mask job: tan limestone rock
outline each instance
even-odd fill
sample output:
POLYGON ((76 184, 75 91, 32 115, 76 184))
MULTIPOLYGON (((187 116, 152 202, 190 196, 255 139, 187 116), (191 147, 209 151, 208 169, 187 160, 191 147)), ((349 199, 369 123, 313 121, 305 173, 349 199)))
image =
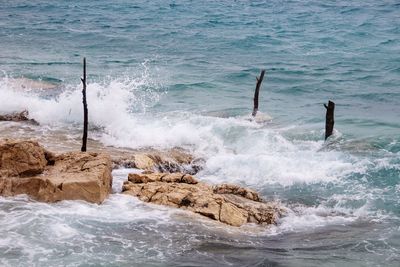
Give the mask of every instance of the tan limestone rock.
POLYGON ((133 167, 138 168, 136 169, 151 170, 155 165, 155 163, 152 158, 144 154, 137 154, 133 156, 133 167))
POLYGON ((215 185, 213 189, 214 193, 221 194, 228 194, 239 195, 250 200, 256 201, 260 201, 262 200, 258 193, 248 188, 244 188, 237 185, 231 184, 222 184, 218 185, 215 185))
POLYGON ((44 173, 43 178, 52 182, 59 190, 52 194, 39 196, 38 198, 50 202, 62 200, 84 200, 89 202, 100 203, 108 196, 111 191, 112 184, 111 167, 111 160, 108 154, 102 154, 83 152, 67 152, 56 157, 55 164, 44 173))
POLYGON ((246 223, 248 218, 248 214, 245 210, 241 209, 234 205, 230 203, 224 203, 221 205, 220 216, 220 221, 234 226, 240 226, 246 223))
POLYGON ((236 206, 248 212, 248 222, 262 224, 274 224, 280 216, 280 215, 284 213, 284 209, 276 204, 272 203, 267 203, 255 201, 250 200, 237 195, 229 194, 223 194, 224 198, 226 202, 232 203, 236 206))
POLYGON ((178 183, 183 182, 189 184, 195 184, 199 182, 192 176, 187 174, 179 173, 153 173, 149 172, 151 173, 144 173, 140 174, 132 173, 128 175, 128 181, 130 181, 134 183, 139 183, 160 182, 158 181, 169 183, 178 183))
POLYGON ((12 196, 20 194, 26 194, 39 201, 52 202, 63 200, 83 200, 95 203, 101 203, 108 195, 111 191, 112 178, 111 173, 111 159, 109 155, 83 152, 69 152, 56 156, 52 153, 45 150, 36 142, 32 141, 12 141, 6 140, 1 142, 0 147, 1 164, 0 167, 0 195, 5 196, 12 196))
POLYGON ((23 141, 21 142, 13 140, 5 140, 0 142, 0 176, 22 176, 38 174, 42 173, 47 165, 47 161, 45 157, 45 150, 37 142, 33 141, 23 141))
POLYGON ((263 202, 257 193, 252 190, 234 185, 221 185, 213 187, 199 181, 191 175, 185 175, 181 173, 146 173, 142 174, 129 174, 128 181, 124 182, 122 192, 137 197, 141 200, 146 202, 174 207, 188 210, 221 222, 234 226, 240 226, 246 223, 269 224, 274 224, 279 217, 283 213, 283 209, 272 203, 267 203, 263 202))

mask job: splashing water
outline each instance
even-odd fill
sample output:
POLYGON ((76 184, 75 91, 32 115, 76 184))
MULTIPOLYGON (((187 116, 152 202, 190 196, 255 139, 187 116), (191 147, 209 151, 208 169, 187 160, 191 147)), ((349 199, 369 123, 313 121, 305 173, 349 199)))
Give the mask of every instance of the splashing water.
POLYGON ((83 54, 88 58, 88 103, 91 141, 107 146, 139 149, 146 147, 164 148, 183 147, 204 160, 204 168, 197 175, 200 180, 212 183, 230 182, 248 186, 260 192, 265 199, 278 201, 287 208, 287 214, 274 226, 265 228, 249 225, 236 229, 169 208, 145 204, 134 198, 120 194, 121 186, 131 169, 114 170, 113 194, 100 206, 72 200, 49 204, 35 202, 24 196, 0 199, 0 266, 10 266, 101 265, 129 266, 133 265, 228 266, 320 266, 329 263, 340 266, 398 266, 400 243, 400 147, 398 114, 400 105, 398 56, 399 42, 398 4, 393 1, 353 3, 346 1, 326 3, 296 1, 259 3, 221 1, 173 2, 157 1, 150 5, 144 1, 121 1, 110 4, 104 0, 93 3, 34 1, 5 2, 0 9, 1 38, 0 69, 3 74, 0 80, 0 113, 28 110, 31 117, 40 122, 39 126, 0 121, 0 137, 36 138, 55 150, 79 147, 83 115, 79 63, 83 54), (322 104, 330 99, 336 102, 335 133, 327 142, 323 142, 324 110, 322 104), (268 68, 260 95, 260 118, 252 121, 250 117, 255 78, 261 68, 268 68), (39 90, 35 88, 49 84, 56 88, 39 90), (14 86, 17 79, 28 86, 14 86))

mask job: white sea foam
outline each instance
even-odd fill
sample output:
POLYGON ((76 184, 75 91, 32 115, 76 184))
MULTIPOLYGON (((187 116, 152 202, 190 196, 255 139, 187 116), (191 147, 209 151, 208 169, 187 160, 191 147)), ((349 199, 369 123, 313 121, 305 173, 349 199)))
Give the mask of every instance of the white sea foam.
MULTIPOLYGON (((262 190, 272 183, 284 187, 300 183, 310 185, 316 183, 341 183, 344 178, 353 173, 364 173, 371 163, 338 150, 321 149, 326 146, 322 140, 295 140, 286 133, 296 130, 296 126, 269 127, 268 123, 257 123, 244 116, 223 118, 204 116, 188 112, 172 111, 163 113, 147 112, 148 107, 161 98, 157 92, 149 90, 147 77, 138 79, 119 79, 103 83, 90 83, 87 90, 91 125, 99 129, 92 137, 107 145, 136 148, 151 146, 161 148, 168 148, 177 146, 187 148, 197 155, 205 159, 205 167, 197 176, 211 183, 232 182, 250 186, 257 190, 262 190)), ((105 223, 118 223, 144 220, 162 223, 169 223, 172 212, 169 208, 149 206, 132 197, 114 193, 101 206, 75 201, 65 201, 52 205, 37 203, 27 205, 36 216, 65 218, 72 216, 105 223)), ((22 92, 7 87, 5 83, 0 83, 1 112, 19 111, 23 109, 28 109, 32 117, 39 121, 43 127, 65 127, 70 124, 80 124, 82 120, 81 95, 80 86, 70 87, 55 98, 44 98, 33 92, 22 92)), ((337 203, 337 206, 321 205, 314 207, 303 207, 288 213, 280 222, 276 232, 299 231, 305 228, 336 224, 345 224, 353 222, 363 215, 355 214, 367 208, 344 207, 344 200, 335 199, 335 195, 329 201, 337 203)), ((77 229, 57 219, 50 228, 56 237, 70 239, 77 235, 77 229)), ((128 172, 135 171, 122 169, 114 172, 114 192, 119 193, 128 172)), ((379 165, 384 168, 388 165, 383 160, 379 165)))
POLYGON ((311 151, 301 151, 282 153, 266 150, 263 154, 242 154, 238 155, 230 154, 217 155, 211 158, 207 161, 204 173, 208 180, 212 181, 227 182, 232 181, 246 183, 244 184, 255 186, 266 184, 277 183, 287 186, 296 183, 330 182, 336 180, 345 175, 355 171, 354 166, 349 162, 338 159, 337 155, 332 155, 323 153, 319 154, 311 151))
MULTIPOLYGON (((90 136, 107 145, 137 148, 150 146, 164 148, 179 146, 188 148, 198 155, 206 159, 205 170, 199 175, 204 179, 216 182, 226 181, 243 183, 254 186, 272 183, 278 183, 286 186, 295 183, 330 182, 354 172, 363 170, 363 164, 359 164, 343 153, 331 151, 321 151, 324 141, 304 141, 292 140, 284 135, 287 129, 270 129, 267 124, 260 124, 242 117, 234 118, 223 118, 203 116, 191 113, 174 111, 162 113, 146 113, 147 108, 159 100, 160 94, 150 88, 153 84, 146 73, 134 79, 118 79, 103 83, 89 83, 87 91, 90 124, 101 130, 90 136)), ((4 79, 0 84, 1 113, 28 109, 32 118, 49 127, 82 123, 82 98, 80 85, 71 86, 55 98, 44 98, 32 91, 26 92, 10 88, 4 79)))
POLYGON ((277 227, 272 229, 271 232, 273 233, 296 232, 308 230, 313 230, 317 228, 324 227, 331 225, 347 225, 357 220, 363 216, 362 211, 365 209, 361 208, 358 212, 360 214, 354 214, 354 210, 349 210, 334 208, 327 207, 323 205, 320 205, 316 207, 304 207, 306 206, 299 207, 294 211, 289 211, 285 216, 281 218, 277 227))
MULTIPOLYGON (((102 83, 89 83, 87 90, 88 105, 90 109, 90 115, 91 123, 101 125, 116 121, 121 122, 129 118, 129 111, 134 109, 144 112, 149 105, 157 101, 159 94, 149 89, 149 86, 153 86, 146 77, 142 77, 134 79, 118 79, 112 80, 102 83)), ((25 90, 15 89, 9 82, 7 78, 0 80, 0 96, 2 100, 1 112, 19 111, 23 109, 28 109, 32 117, 42 123, 49 124, 62 122, 67 123, 74 122, 81 123, 83 119, 82 110, 82 96, 80 84, 67 86, 65 90, 58 96, 54 98, 43 98, 38 93, 33 90, 25 90)))

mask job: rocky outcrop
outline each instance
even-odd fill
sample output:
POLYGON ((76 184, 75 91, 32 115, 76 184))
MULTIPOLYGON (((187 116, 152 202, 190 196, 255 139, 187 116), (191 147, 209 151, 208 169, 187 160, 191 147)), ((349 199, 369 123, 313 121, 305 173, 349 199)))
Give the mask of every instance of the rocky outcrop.
POLYGON ((45 150, 37 142, 31 141, 18 142, 14 141, 0 141, 0 176, 23 176, 39 174, 43 172, 47 164, 47 161, 45 155, 45 150))
POLYGON ((0 121, 5 121, 24 122, 28 122, 32 124, 38 125, 39 123, 33 119, 30 119, 29 116, 29 112, 26 110, 25 110, 21 112, 16 112, 8 114, 0 115, 0 121))
POLYGON ((101 203, 108 195, 111 191, 112 180, 111 171, 111 160, 108 154, 102 154, 82 152, 70 152, 57 155, 47 151, 36 142, 32 141, 22 141, 6 140, 0 142, 0 195, 5 196, 12 196, 20 194, 26 194, 39 201, 54 202, 62 200, 83 200, 94 203, 101 203))
POLYGON ((197 173, 201 168, 202 163, 201 159, 196 159, 190 154, 184 150, 178 148, 174 148, 166 151, 149 150, 149 151, 136 152, 129 154, 123 155, 113 158, 114 167, 136 168, 148 171, 167 172, 173 173, 176 172, 182 172, 186 173, 193 174, 197 173))
POLYGON ((123 193, 138 197, 140 200, 151 203, 170 206, 185 209, 233 226, 240 226, 246 223, 269 224, 274 224, 284 210, 276 204, 263 202, 258 194, 252 190, 234 185, 225 184, 214 186, 214 187, 201 182, 189 174, 177 173, 154 173, 149 172, 141 174, 129 174, 128 179, 123 186, 123 193))

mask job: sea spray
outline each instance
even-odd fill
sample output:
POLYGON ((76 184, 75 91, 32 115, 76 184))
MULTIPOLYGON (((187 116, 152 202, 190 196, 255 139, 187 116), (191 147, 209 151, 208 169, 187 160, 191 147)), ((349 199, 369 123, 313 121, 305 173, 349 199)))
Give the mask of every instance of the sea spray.
MULTIPOLYGON (((139 77, 124 77, 105 80, 101 82, 97 82, 88 80, 88 88, 87 92, 89 104, 92 110, 90 123, 94 125, 100 125, 118 119, 122 121, 129 119, 129 113, 134 112, 145 113, 147 108, 157 104, 161 96, 165 92, 157 90, 161 85, 156 83, 151 80, 148 74, 148 70, 145 68, 139 77)), ((28 87, 24 89, 14 87, 8 78, 0 79, 0 93, 1 99, 5 101, 1 106, 1 112, 5 112, 16 111, 26 109, 30 112, 31 116, 36 118, 40 122, 46 124, 71 123, 82 123, 82 111, 79 107, 82 100, 80 84, 64 84, 62 89, 55 90, 51 96, 43 96, 44 90, 34 90, 28 87), (47 115, 52 113, 52 117, 47 115)))

